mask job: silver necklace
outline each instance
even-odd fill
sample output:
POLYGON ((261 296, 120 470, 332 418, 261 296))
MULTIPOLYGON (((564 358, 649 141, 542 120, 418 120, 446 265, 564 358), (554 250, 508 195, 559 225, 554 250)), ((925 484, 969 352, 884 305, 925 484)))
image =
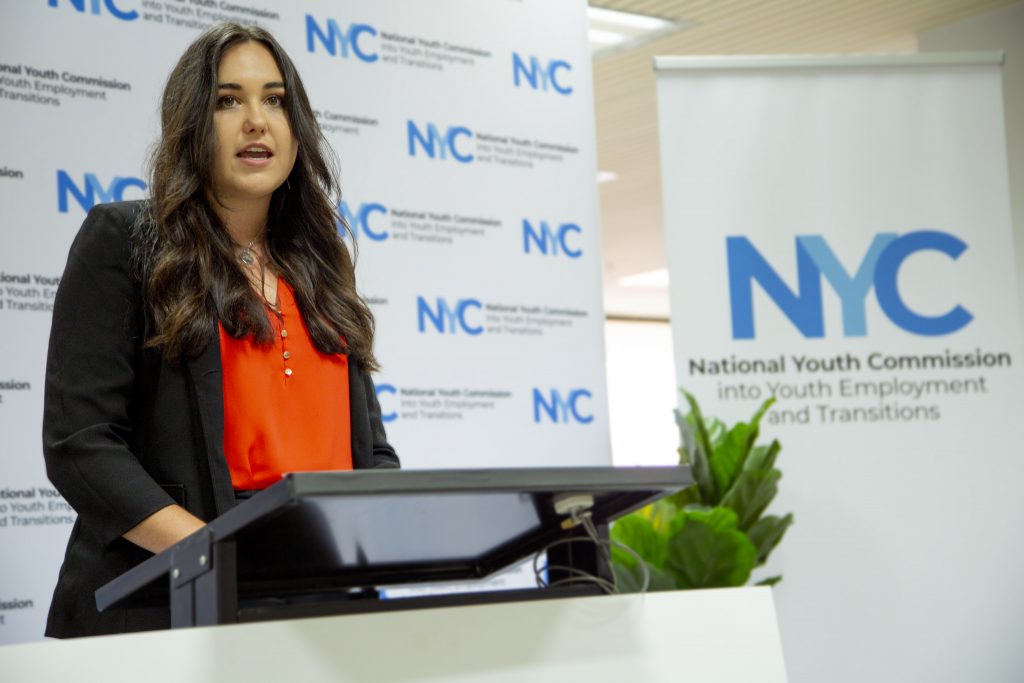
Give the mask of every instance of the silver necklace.
POLYGON ((259 265, 260 283, 259 292, 260 296, 273 313, 279 317, 281 316, 280 303, 280 291, 276 292, 275 302, 271 302, 266 296, 265 292, 266 282, 266 276, 264 262, 258 258, 256 254, 252 249, 256 240, 251 240, 246 247, 242 247, 238 254, 239 260, 247 266, 259 265))
POLYGON ((256 240, 251 240, 247 246, 243 247, 239 253, 239 258, 245 265, 250 266, 254 265, 257 260, 255 254, 252 250, 256 240))

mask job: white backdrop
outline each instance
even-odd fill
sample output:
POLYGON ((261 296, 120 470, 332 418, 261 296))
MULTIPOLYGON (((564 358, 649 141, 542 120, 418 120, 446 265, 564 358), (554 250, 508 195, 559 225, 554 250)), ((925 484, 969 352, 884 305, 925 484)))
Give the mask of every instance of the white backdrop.
POLYGON ((1019 567, 1024 559, 1024 541, 1017 529, 1019 483, 1022 479, 1020 343, 998 58, 935 55, 924 58, 663 59, 657 64, 661 151, 678 383, 701 398, 706 413, 731 420, 745 419, 773 392, 780 400, 762 424, 765 436, 781 440, 783 481, 775 509, 795 513, 796 523, 770 562, 771 573, 785 574, 776 594, 788 669, 795 682, 1020 680, 1024 667, 1018 639, 1024 625, 1019 567))
POLYGON ((46 480, 40 450, 42 383, 52 298, 72 237, 93 202, 144 197, 143 160, 158 131, 158 97, 168 71, 201 29, 220 18, 258 22, 273 32, 297 64, 325 132, 341 157, 344 212, 358 233, 360 286, 377 315, 382 373, 376 380, 390 438, 408 468, 610 464, 603 358, 599 239, 590 61, 584 0, 401 1, 255 0, 31 0, 0 8, 0 198, 5 210, 0 229, 0 324, 6 332, 0 348, 0 644, 39 638, 72 516, 46 480))

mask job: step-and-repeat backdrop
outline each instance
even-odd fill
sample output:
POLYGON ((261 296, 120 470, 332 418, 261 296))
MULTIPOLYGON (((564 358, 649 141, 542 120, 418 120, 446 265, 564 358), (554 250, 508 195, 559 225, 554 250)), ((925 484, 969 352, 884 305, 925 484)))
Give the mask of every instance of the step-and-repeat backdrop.
POLYGON ((762 432, 782 443, 779 512, 794 512, 796 521, 769 564, 785 578, 775 591, 790 677, 802 682, 1013 680, 1019 676, 1024 536, 1018 531, 1020 482, 1024 479, 1020 335, 1011 231, 1000 67, 993 55, 903 58, 664 60, 658 83, 663 175, 678 382, 702 399, 705 412, 732 421, 748 418, 760 403, 773 394, 779 400, 762 422, 762 432))
POLYGON ((206 26, 224 20, 258 24, 272 31, 297 64, 325 133, 341 158, 343 201, 339 208, 357 234, 359 284, 377 316, 381 374, 375 378, 388 433, 408 468, 610 464, 604 372, 592 85, 584 1, 531 0, 345 0, 26 0, 0 8, 0 330, 0 644, 39 638, 73 514, 44 476, 40 442, 43 374, 52 303, 71 240, 92 204, 146 196, 145 158, 158 132, 158 100, 165 78, 182 51, 206 26))

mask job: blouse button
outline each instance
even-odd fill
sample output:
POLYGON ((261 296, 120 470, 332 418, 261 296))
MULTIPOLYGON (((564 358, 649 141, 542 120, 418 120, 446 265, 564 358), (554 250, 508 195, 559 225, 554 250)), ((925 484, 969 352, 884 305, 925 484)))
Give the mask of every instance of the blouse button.
POLYGON ((280 334, 282 338, 287 338, 288 334, 288 333, 286 329, 282 329, 280 334))
POLYGON ((284 351, 283 356, 284 359, 286 360, 290 358, 291 356, 290 351, 284 351))
POLYGON ((291 368, 288 368, 284 370, 284 372, 285 376, 289 377, 292 376, 293 372, 291 368))

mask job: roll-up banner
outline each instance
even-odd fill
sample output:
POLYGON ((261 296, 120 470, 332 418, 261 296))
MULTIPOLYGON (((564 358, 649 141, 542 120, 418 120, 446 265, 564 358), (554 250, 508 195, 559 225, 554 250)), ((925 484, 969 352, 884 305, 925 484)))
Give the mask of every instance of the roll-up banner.
POLYGON ((1019 493, 1024 474, 1020 336, 1013 256, 1000 68, 1001 53, 891 57, 658 58, 656 62, 664 200, 678 384, 698 396, 706 413, 730 421, 745 419, 769 396, 778 400, 762 421, 762 434, 782 442, 780 491, 774 510, 794 513, 796 522, 770 561, 770 573, 785 576, 775 593, 790 676, 797 682, 1017 680, 1024 672, 1018 639, 1024 627, 1019 493))
POLYGON ((341 158, 343 200, 338 208, 356 234, 358 284, 376 314, 380 376, 374 377, 388 433, 406 468, 610 465, 605 388, 593 96, 585 1, 526 0, 352 0, 343 3, 326 0, 32 0, 5 4, 0 11, 0 198, 0 327, 0 464, 0 644, 39 639, 74 513, 46 480, 40 446, 43 376, 52 302, 72 239, 91 205, 146 196, 145 155, 159 131, 158 100, 167 75, 187 45, 208 25, 225 20, 259 24, 272 32, 296 63, 326 136, 341 158))

